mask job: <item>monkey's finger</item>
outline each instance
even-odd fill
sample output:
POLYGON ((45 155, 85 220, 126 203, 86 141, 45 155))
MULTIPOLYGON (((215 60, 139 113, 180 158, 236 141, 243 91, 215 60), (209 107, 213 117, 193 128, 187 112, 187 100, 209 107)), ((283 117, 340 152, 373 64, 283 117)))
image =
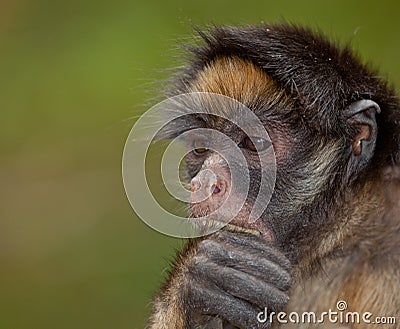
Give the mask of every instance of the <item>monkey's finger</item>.
POLYGON ((258 257, 262 256, 267 255, 270 260, 278 264, 282 267, 289 272, 291 267, 290 262, 287 257, 273 246, 269 245, 268 242, 259 237, 245 233, 232 232, 220 230, 212 235, 210 239, 214 239, 218 241, 225 242, 235 247, 238 246, 242 249, 251 252, 251 250, 254 250, 254 254, 258 257))
POLYGON ((274 311, 281 308, 286 305, 289 299, 287 294, 278 289, 272 285, 264 282, 247 273, 235 270, 235 269, 219 265, 208 260, 206 257, 197 255, 191 260, 193 261, 191 269, 196 277, 211 281, 216 284, 219 288, 231 295, 244 300, 260 307, 266 307, 274 311))
POLYGON ((260 255, 251 255, 248 250, 244 251, 240 250, 229 245, 223 245, 216 241, 207 239, 201 242, 198 246, 198 252, 206 255, 209 260, 215 263, 232 268, 238 271, 247 273, 257 278, 266 283, 269 283, 281 290, 285 291, 289 289, 291 281, 291 276, 287 271, 266 257, 260 257, 260 255))
POLYGON ((225 320, 236 327, 250 329, 266 329, 270 327, 270 323, 266 322, 262 323, 257 320, 257 316, 260 310, 244 300, 239 299, 223 291, 214 285, 210 287, 201 283, 198 277, 190 288, 190 292, 194 307, 199 307, 198 311, 204 314, 217 316, 220 318, 225 320))

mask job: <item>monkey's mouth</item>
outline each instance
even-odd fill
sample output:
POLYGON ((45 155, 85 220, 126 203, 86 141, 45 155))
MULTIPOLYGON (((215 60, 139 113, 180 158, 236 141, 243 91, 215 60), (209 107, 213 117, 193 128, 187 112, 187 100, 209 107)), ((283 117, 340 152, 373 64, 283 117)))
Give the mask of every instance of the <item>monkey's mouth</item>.
POLYGON ((258 236, 261 236, 261 232, 257 230, 248 228, 246 228, 239 226, 231 224, 227 224, 224 228, 229 231, 234 232, 240 232, 247 233, 258 236))
POLYGON ((209 213, 214 209, 197 204, 191 204, 190 209, 190 218, 195 221, 195 225, 199 229, 201 233, 207 234, 222 229, 233 232, 240 233, 245 233, 257 236, 267 241, 275 241, 274 236, 271 229, 265 224, 261 218, 250 222, 249 217, 252 209, 249 204, 245 204, 239 212, 233 218, 229 218, 229 214, 209 215, 209 213))
POLYGON ((202 224, 203 228, 207 228, 207 230, 217 230, 221 229, 235 233, 245 233, 253 235, 261 238, 267 241, 273 241, 274 239, 271 230, 261 223, 258 223, 261 221, 259 220, 253 223, 236 223, 235 219, 228 223, 218 220, 212 219, 208 219, 206 225, 202 224))
POLYGON ((232 232, 239 232, 246 233, 261 237, 263 239, 269 241, 273 241, 274 239, 273 235, 271 230, 262 223, 260 219, 253 223, 248 223, 246 222, 245 224, 239 223, 235 223, 235 218, 233 221, 227 224, 224 228, 225 229, 232 232))

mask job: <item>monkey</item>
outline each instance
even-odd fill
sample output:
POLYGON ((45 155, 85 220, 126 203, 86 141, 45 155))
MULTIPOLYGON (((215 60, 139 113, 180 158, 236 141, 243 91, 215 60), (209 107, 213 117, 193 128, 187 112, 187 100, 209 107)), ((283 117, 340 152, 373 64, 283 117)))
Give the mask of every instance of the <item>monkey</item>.
MULTIPOLYGON (((240 148, 250 168, 250 187, 249 196, 240 212, 226 227, 211 234, 190 240, 177 257, 166 282, 155 296, 147 327, 151 329, 206 328, 374 328, 372 323, 304 323, 278 322, 269 316, 283 312, 315 312, 321 314, 331 309, 336 311, 337 301, 345 301, 349 312, 369 312, 375 316, 391 316, 400 320, 400 108, 394 87, 370 64, 366 65, 350 47, 329 39, 321 32, 295 24, 277 23, 237 27, 217 26, 199 32, 202 41, 190 47, 187 63, 173 79, 168 96, 196 92, 212 93, 227 96, 243 104, 256 114, 269 133, 277 164, 275 188, 266 209, 254 223, 247 220, 258 188, 259 164, 257 154, 266 141, 255 136, 250 136, 220 117, 216 107, 209 115, 194 115, 169 129, 170 136, 179 136, 184 130, 203 127, 220 131, 232 138, 240 148)), ((193 189, 213 187, 210 197, 201 203, 190 205, 190 216, 198 217, 223 203, 231 178, 224 162, 217 153, 200 144, 186 157, 186 167, 193 189), (217 170, 218 174, 210 184, 196 185, 196 179, 206 170, 217 170)), ((381 328, 397 328, 393 322, 381 328)))

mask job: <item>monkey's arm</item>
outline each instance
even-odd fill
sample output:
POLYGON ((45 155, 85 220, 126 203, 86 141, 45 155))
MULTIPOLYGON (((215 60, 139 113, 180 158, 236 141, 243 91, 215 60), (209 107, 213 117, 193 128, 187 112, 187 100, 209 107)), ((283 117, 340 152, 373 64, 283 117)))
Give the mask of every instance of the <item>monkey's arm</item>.
POLYGON ((148 329, 171 329, 186 328, 185 323, 185 316, 183 296, 184 294, 184 288, 187 281, 187 272, 189 260, 193 257, 196 252, 199 240, 193 240, 188 243, 175 262, 173 269, 171 271, 167 281, 154 298, 152 313, 148 321, 148 329))
POLYGON ((153 312, 149 320, 148 329, 164 329, 185 328, 184 321, 184 317, 183 308, 179 299, 179 287, 176 286, 176 282, 170 282, 175 284, 171 284, 165 291, 157 296, 154 301, 153 312))
POLYGON ((258 237, 243 233, 219 231, 191 247, 178 262, 166 286, 156 298, 153 313, 150 319, 150 329, 175 328, 217 328, 216 319, 221 319, 225 323, 242 328, 267 328, 271 325, 267 321, 262 323, 256 320, 258 313, 266 308, 275 311, 279 310, 285 306, 288 300, 288 290, 290 285, 289 262, 281 253, 258 237))
POLYGON ((191 260, 197 252, 197 246, 201 239, 196 239, 188 243, 184 251, 182 251, 175 263, 167 281, 163 287, 154 298, 152 313, 148 321, 148 329, 176 329, 198 327, 195 323, 199 325, 203 329, 223 329, 222 320, 215 317, 199 314, 189 314, 188 311, 189 308, 187 295, 189 295, 188 287, 190 286, 190 276, 188 272, 191 260))

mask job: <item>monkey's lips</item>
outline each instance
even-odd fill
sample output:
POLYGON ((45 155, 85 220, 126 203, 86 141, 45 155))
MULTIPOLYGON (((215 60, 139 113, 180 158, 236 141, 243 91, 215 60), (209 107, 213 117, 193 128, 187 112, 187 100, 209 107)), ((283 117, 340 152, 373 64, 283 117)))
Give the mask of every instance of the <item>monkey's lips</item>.
POLYGON ((258 220, 252 223, 244 222, 246 223, 240 223, 234 219, 230 222, 227 223, 219 220, 213 219, 208 219, 206 225, 201 225, 208 229, 213 228, 217 229, 217 230, 221 229, 236 233, 245 233, 260 237, 267 241, 273 241, 274 239, 273 235, 270 229, 265 226, 260 220, 258 220))
POLYGON ((267 241, 274 241, 274 236, 271 229, 263 222, 261 218, 250 222, 249 218, 252 209, 251 205, 245 203, 239 212, 231 220, 228 214, 209 215, 215 209, 210 209, 210 204, 199 203, 197 204, 190 204, 190 210, 191 218, 195 220, 198 219, 196 225, 205 232, 207 232, 223 229, 233 232, 239 232, 252 234, 258 236, 267 241), (221 219, 217 217, 221 215, 221 219))
POLYGON ((225 226, 225 229, 229 231, 236 232, 242 232, 252 234, 258 236, 259 236, 265 240, 269 241, 273 241, 274 239, 272 232, 266 225, 262 223, 261 219, 256 220, 256 221, 251 223, 238 220, 235 218, 225 226))

